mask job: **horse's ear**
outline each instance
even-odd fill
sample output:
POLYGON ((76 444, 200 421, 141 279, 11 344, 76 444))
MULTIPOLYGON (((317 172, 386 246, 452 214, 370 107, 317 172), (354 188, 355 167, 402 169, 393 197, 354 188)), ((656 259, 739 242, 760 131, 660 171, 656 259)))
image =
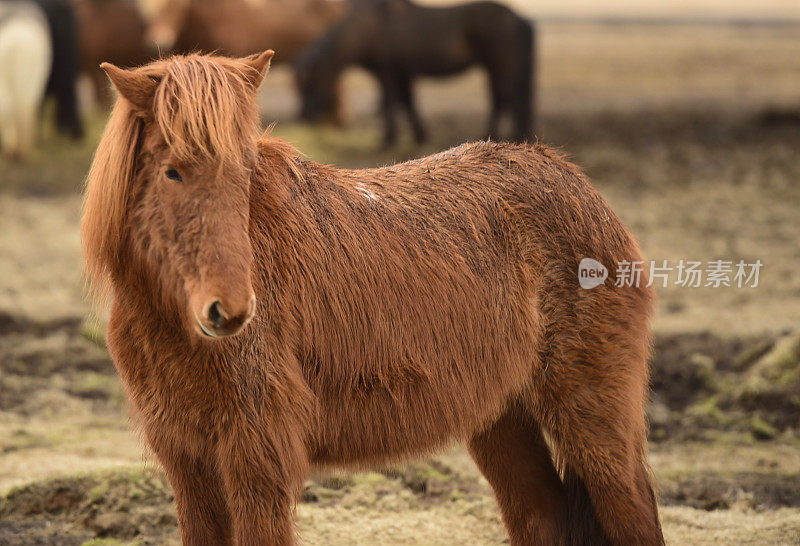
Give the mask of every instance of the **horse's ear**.
POLYGON ((274 55, 274 51, 270 49, 263 52, 245 57, 242 60, 246 65, 253 69, 253 73, 248 75, 248 80, 256 91, 260 86, 269 70, 272 59, 274 55))
POLYGON ((154 96, 159 82, 148 75, 142 73, 135 70, 126 70, 109 63, 101 63, 100 68, 104 70, 112 83, 122 97, 130 102, 136 108, 142 111, 149 111, 152 107, 154 96))

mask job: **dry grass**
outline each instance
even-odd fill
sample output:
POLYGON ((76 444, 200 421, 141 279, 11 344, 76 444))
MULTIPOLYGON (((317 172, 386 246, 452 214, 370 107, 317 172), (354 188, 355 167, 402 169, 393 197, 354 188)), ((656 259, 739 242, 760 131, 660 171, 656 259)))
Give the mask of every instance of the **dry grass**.
MULTIPOLYGON (((486 483, 461 449, 456 449, 425 465, 415 465, 406 470, 351 475, 345 474, 309 482, 304 500, 297 508, 298 527, 304 544, 338 546, 360 544, 408 545, 412 544, 441 545, 461 544, 486 545, 507 543, 497 508, 486 483), (424 483, 427 489, 419 489, 417 483, 424 483)), ((7 538, 9 531, 26 524, 27 535, 47 543, 57 538, 65 544, 77 544, 98 533, 124 543, 179 544, 178 533, 169 490, 161 475, 139 465, 118 465, 113 472, 96 467, 89 474, 75 470, 70 477, 47 480, 11 493, 4 504, 0 501, 0 515, 7 523, 0 526, 0 539, 7 538)), ((669 544, 796 544, 800 530, 800 508, 766 509, 754 502, 749 491, 732 489, 733 504, 728 509, 711 511, 682 506, 663 506, 661 512, 665 535, 669 544)), ((682 474, 699 479, 721 465, 710 460, 751 468, 771 463, 776 453, 789 454, 794 466, 780 462, 789 477, 798 471, 798 459, 796 445, 751 446, 730 450, 725 446, 691 445, 658 447, 653 459, 657 466, 681 469, 682 474), (687 454, 701 453, 707 464, 687 465, 687 454)), ((663 486, 679 478, 659 476, 663 486)), ((8 544, 28 544, 24 541, 10 540, 8 544)))
MULTIPOLYGON (((339 546, 354 544, 379 544, 389 546, 420 544, 443 546, 458 544, 482 545, 507 544, 497 513, 488 506, 477 504, 467 507, 452 508, 444 507, 428 510, 381 511, 376 514, 363 514, 342 508, 317 509, 303 505, 298 511, 301 534, 305 544, 339 546)), ((715 512, 709 512, 683 507, 669 507, 662 510, 662 521, 667 544, 717 545, 722 544, 763 544, 782 545, 797 544, 800 538, 800 509, 782 509, 766 512, 758 512, 737 509, 715 512)))
POLYGON ((82 298, 82 265, 77 227, 80 213, 80 198, 76 195, 43 198, 0 194, 0 215, 3 219, 3 228, 0 237, 0 286, 0 310, 11 314, 47 318, 81 315, 87 310, 82 298))

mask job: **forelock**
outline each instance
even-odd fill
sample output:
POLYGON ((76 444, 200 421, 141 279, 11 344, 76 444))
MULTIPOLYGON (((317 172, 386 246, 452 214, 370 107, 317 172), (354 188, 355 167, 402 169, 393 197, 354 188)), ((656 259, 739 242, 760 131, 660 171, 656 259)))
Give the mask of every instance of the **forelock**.
POLYGON ((201 159, 214 159, 224 162, 241 162, 245 151, 254 143, 258 136, 258 115, 253 92, 244 72, 250 68, 234 60, 204 55, 192 55, 184 57, 174 57, 165 62, 165 70, 154 99, 154 117, 171 152, 181 161, 195 162, 201 159))

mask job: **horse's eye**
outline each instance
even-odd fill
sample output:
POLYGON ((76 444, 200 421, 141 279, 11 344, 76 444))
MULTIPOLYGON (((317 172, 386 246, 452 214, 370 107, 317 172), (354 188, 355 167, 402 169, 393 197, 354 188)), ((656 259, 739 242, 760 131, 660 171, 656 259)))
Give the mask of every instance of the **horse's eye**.
POLYGON ((177 170, 173 168, 170 168, 166 170, 165 175, 168 179, 179 182, 182 182, 182 178, 180 174, 177 170))

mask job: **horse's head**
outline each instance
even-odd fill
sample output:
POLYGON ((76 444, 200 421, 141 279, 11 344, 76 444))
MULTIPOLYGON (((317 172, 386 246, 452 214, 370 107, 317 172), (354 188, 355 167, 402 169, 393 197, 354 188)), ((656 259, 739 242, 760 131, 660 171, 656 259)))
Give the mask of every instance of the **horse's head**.
POLYGON ((249 236, 250 178, 256 159, 256 143, 259 127, 254 95, 268 69, 273 52, 267 52, 239 60, 197 55, 167 59, 133 70, 124 70, 108 64, 101 65, 121 96, 100 146, 89 178, 83 232, 90 274, 113 276, 138 262, 184 315, 184 323, 195 332, 211 339, 237 334, 253 316, 256 302, 251 280, 254 255, 249 236), (128 159, 113 158, 113 148, 126 139, 134 140, 128 159), (126 238, 136 259, 121 264, 119 247, 126 238), (136 126, 126 136, 120 116, 136 126), (130 171, 125 180, 116 181, 117 171, 130 171), (96 215, 108 215, 108 220, 97 222, 96 215), (117 191, 127 194, 113 197, 117 191))

